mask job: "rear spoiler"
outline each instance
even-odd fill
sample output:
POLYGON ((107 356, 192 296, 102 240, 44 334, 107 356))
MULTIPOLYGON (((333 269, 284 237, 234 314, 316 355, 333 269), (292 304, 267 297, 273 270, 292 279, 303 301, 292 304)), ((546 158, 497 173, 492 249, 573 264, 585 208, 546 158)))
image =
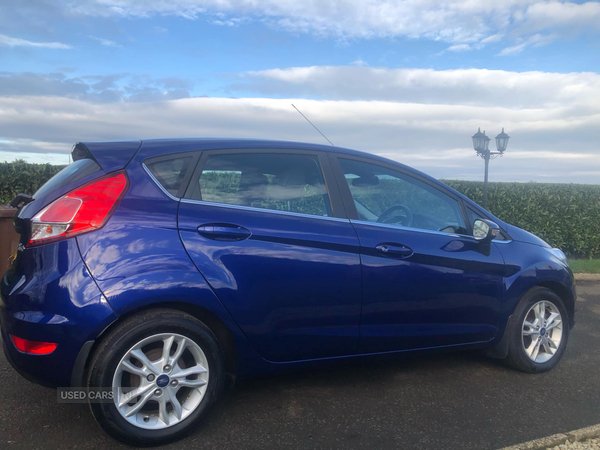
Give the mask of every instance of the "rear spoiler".
POLYGON ((131 140, 127 141, 97 142, 78 142, 73 146, 72 153, 73 162, 83 159, 92 159, 107 173, 125 168, 129 162, 135 155, 141 146, 142 140, 131 140))

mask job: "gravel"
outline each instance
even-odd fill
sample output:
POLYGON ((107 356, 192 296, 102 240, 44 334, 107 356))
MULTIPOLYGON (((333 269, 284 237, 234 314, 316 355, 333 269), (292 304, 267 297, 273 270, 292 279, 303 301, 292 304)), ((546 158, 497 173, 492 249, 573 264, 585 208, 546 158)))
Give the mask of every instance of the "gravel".
POLYGON ((600 439, 589 439, 579 442, 580 441, 571 442, 568 440, 563 444, 553 447, 547 449, 549 450, 574 450, 578 449, 585 450, 600 450, 600 439))

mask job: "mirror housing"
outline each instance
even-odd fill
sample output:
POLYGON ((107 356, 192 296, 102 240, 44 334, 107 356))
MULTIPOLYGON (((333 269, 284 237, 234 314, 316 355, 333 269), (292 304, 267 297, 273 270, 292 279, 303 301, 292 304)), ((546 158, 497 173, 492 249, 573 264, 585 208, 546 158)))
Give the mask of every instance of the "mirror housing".
POLYGON ((476 219, 473 224, 473 237, 478 241, 482 243, 489 243, 499 235, 500 229, 498 225, 494 222, 490 220, 482 219, 476 219))

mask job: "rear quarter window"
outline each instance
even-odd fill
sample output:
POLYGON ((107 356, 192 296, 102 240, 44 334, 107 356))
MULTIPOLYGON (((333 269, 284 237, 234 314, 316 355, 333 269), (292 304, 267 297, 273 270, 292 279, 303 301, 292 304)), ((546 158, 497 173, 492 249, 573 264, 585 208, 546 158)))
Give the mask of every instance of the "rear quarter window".
POLYGON ((194 157, 190 155, 188 156, 182 156, 164 159, 162 157, 158 160, 150 160, 144 163, 145 165, 161 186, 173 196, 177 196, 194 157))

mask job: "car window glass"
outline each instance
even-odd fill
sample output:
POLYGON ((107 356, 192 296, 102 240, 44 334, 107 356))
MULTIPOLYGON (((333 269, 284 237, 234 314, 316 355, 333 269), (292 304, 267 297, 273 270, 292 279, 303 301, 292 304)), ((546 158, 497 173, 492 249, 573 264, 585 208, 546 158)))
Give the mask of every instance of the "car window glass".
POLYGON ((360 220, 442 232, 465 234, 467 232, 459 204, 456 200, 433 186, 397 171, 373 164, 340 158, 340 163, 353 198, 360 220))
POLYGON ((147 163, 146 166, 162 186, 172 195, 176 196, 183 180, 192 160, 192 156, 187 156, 185 157, 178 157, 171 159, 147 163))
POLYGON ((93 160, 89 159, 82 159, 74 162, 63 169, 55 175, 39 188, 37 192, 32 196, 36 199, 42 198, 49 193, 57 190, 71 183, 94 173, 101 170, 100 166, 93 160))
POLYGON ((310 155, 276 154, 271 153, 259 154, 245 154, 214 155, 208 158, 199 179, 200 198, 204 201, 322 216, 331 216, 331 207, 318 157, 310 155))

